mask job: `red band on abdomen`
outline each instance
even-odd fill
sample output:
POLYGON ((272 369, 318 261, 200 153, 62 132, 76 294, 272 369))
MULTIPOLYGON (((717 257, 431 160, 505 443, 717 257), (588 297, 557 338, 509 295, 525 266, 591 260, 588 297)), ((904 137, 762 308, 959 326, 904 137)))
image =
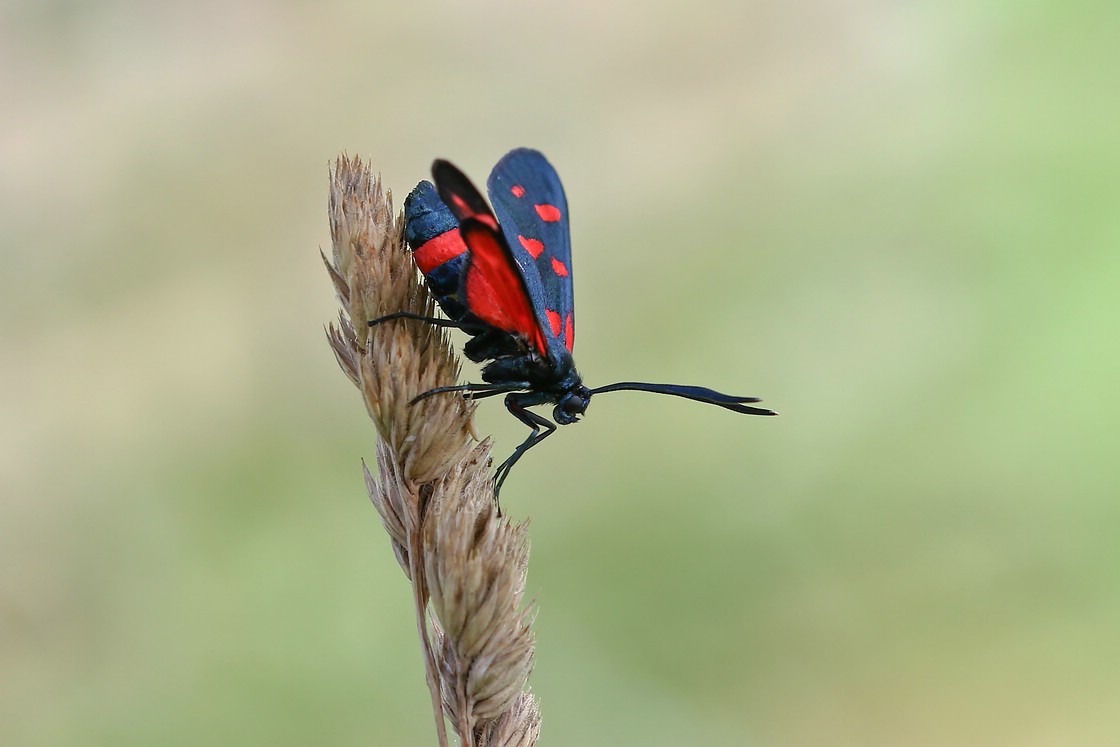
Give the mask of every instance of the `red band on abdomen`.
POLYGON ((455 228, 433 238, 426 242, 414 251, 414 257, 418 267, 425 275, 446 262, 460 255, 466 251, 466 246, 462 239, 459 229, 455 228))

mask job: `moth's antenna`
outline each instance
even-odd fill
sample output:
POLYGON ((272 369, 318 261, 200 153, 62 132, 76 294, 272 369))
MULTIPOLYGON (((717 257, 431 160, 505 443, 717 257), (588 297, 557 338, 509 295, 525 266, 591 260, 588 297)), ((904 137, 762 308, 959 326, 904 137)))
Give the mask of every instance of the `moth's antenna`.
POLYGON ((725 394, 704 387, 636 382, 620 382, 589 390, 591 395, 608 392, 625 390, 644 391, 675 396, 715 405, 743 414, 773 416, 779 414, 772 410, 747 406, 745 403, 761 402, 760 398, 750 397, 738 397, 725 394))

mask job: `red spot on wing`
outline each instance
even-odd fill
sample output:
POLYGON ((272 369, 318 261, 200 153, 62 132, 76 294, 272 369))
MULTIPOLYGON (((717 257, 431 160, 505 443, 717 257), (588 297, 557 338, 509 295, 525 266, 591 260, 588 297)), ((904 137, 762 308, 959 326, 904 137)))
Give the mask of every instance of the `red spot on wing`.
POLYGON ((527 238, 521 235, 518 235, 518 240, 528 253, 536 260, 544 252, 544 244, 541 240, 527 238))
POLYGON ((452 207, 460 214, 471 214, 472 212, 467 202, 461 195, 453 194, 452 197, 453 203, 452 207))
POLYGON ((426 275, 441 265, 465 252, 467 248, 461 236, 458 227, 439 235, 431 239, 415 249, 413 255, 419 269, 426 275))
POLYGON ((572 352, 574 347, 574 321, 572 312, 569 312, 565 320, 564 333, 564 341, 569 352, 572 352))
POLYGON ((467 223, 461 228, 462 238, 471 251, 471 260, 466 279, 466 301, 470 311, 487 324, 523 337, 542 354, 547 354, 547 346, 519 271, 504 241, 493 229, 477 223, 467 223))
POLYGON ((559 313, 550 309, 546 309, 546 314, 550 324, 554 336, 559 337, 562 329, 561 324, 562 321, 559 313))
POLYGON ((450 196, 452 203, 448 206, 460 221, 468 219, 472 219, 477 220, 495 229, 498 224, 496 219, 483 204, 480 209, 476 210, 468 200, 461 195, 453 192, 450 196))
POLYGON ((498 225, 497 219, 492 215, 488 213, 475 213, 468 216, 471 218, 485 224, 486 225, 493 229, 497 229, 498 225))
POLYGON ((525 189, 520 185, 514 185, 511 189, 511 193, 517 198, 523 197, 525 193, 525 189))
POLYGON ((563 277, 567 277, 569 274, 568 268, 561 261, 554 257, 551 260, 552 267, 558 276, 563 277))
POLYGON ((541 219, 546 222, 556 222, 562 219, 561 211, 556 206, 549 204, 539 204, 534 206, 536 211, 541 219))

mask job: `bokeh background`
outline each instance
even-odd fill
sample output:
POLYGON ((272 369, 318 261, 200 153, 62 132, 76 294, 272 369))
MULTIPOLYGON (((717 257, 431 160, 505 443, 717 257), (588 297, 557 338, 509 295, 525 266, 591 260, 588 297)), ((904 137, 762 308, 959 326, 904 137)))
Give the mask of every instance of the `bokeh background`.
MULTIPOLYGON (((504 151, 525 144, 544 149, 562 175, 572 204, 580 369, 593 385, 624 379, 695 383, 762 397, 783 416, 756 420, 669 398, 627 393, 597 399, 583 424, 563 430, 519 465, 502 496, 514 517, 532 517, 531 589, 540 603, 535 689, 544 710, 544 745, 1120 745, 1120 406, 1120 254, 1117 5, 1106 3, 689 2, 144 3, 31 0, 0 5, 0 326, 0 743, 7 745, 435 744, 408 591, 361 483, 360 458, 372 458, 374 431, 323 339, 337 306, 317 253, 327 246, 327 166, 341 150, 370 157, 400 200, 436 156, 451 158, 481 183, 504 151)), ((503 455, 523 437, 523 428, 491 401, 478 418, 503 455)))

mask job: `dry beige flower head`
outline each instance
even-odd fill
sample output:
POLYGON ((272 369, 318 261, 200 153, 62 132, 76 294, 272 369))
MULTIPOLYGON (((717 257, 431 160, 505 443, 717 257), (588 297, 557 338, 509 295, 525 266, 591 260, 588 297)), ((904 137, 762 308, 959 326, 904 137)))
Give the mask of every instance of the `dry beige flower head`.
POLYGON ((340 367, 358 389, 377 430, 377 478, 363 465, 367 488, 389 537, 394 554, 411 583, 440 746, 448 747, 445 713, 464 745, 526 747, 536 744, 540 729, 540 712, 526 685, 534 660, 533 609, 523 603, 529 547, 526 524, 514 525, 501 514, 494 499, 489 440, 472 443, 473 404, 459 395, 433 396, 414 403, 415 397, 433 388, 455 384, 461 367, 445 331, 421 321, 400 319, 370 327, 368 322, 400 310, 433 317, 436 305, 422 284, 404 240, 403 218, 394 213, 392 201, 366 163, 341 155, 330 172, 331 261, 323 258, 343 308, 337 324, 330 325, 326 334, 340 367))

